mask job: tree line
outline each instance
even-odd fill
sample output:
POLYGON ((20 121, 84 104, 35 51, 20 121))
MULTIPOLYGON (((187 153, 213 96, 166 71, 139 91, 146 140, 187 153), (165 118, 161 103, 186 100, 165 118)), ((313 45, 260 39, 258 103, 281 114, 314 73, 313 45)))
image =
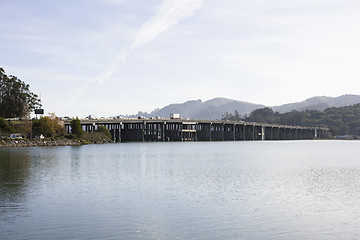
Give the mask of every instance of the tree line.
POLYGON ((41 107, 40 99, 37 95, 30 91, 30 86, 15 76, 11 75, 6 75, 4 69, 0 67, 0 117, 7 118, 25 118, 29 116, 31 111, 36 108, 41 107))
POLYGON ((94 142, 105 139, 106 141, 111 140, 111 135, 108 129, 104 126, 99 126, 97 131, 93 131, 92 133, 86 133, 81 129, 80 120, 77 118, 72 119, 71 123, 72 131, 69 135, 65 132, 65 129, 62 123, 54 114, 38 119, 30 119, 30 115, 33 110, 41 107, 41 103, 39 98, 37 95, 30 91, 30 86, 15 76, 6 74, 4 69, 0 67, 0 136, 3 137, 11 133, 20 133, 25 137, 31 137, 41 135, 48 138, 59 137, 79 138, 85 140, 94 142))
POLYGON ((360 104, 354 104, 356 105, 335 108, 335 107, 328 108, 323 111, 313 110, 297 111, 293 111, 285 113, 274 112, 271 108, 266 107, 266 108, 257 109, 250 113, 251 114, 241 116, 236 110, 235 113, 223 113, 222 120, 242 121, 275 124, 299 126, 320 127, 328 127, 334 135, 355 135, 360 136, 360 104))

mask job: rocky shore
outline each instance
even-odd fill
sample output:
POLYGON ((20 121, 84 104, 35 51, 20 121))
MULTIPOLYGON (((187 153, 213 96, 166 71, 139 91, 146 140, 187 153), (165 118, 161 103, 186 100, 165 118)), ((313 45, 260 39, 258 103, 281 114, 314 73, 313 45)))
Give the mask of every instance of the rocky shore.
POLYGON ((97 144, 106 143, 110 142, 105 140, 99 141, 90 141, 75 139, 69 139, 65 138, 63 139, 6 139, 0 140, 0 148, 15 147, 28 147, 49 146, 78 146, 88 144, 97 144))

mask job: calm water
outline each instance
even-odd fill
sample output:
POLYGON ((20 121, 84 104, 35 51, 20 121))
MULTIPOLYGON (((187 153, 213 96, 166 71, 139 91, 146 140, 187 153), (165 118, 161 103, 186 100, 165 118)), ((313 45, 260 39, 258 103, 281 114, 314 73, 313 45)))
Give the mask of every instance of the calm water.
POLYGON ((189 239, 360 239, 360 141, 266 141, 262 142, 201 142, 133 143, 94 145, 75 147, 50 147, 7 149, 0 149, 0 239, 189 239))

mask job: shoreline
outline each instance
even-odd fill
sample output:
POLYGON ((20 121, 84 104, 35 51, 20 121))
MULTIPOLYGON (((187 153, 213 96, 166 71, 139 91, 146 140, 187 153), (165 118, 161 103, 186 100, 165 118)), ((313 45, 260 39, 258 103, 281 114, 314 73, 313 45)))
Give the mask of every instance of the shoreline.
MULTIPOLYGON (((93 144, 98 144, 113 143, 113 141, 108 141, 103 139, 95 141, 94 140, 90 141, 82 139, 68 139, 64 138, 66 139, 4 139, 0 140, 0 149, 3 148, 29 147, 36 147, 57 146, 79 146, 93 144)), ((323 140, 352 141, 359 140, 357 139, 316 139, 319 140, 323 140)), ((298 141, 296 140, 287 140, 290 141, 298 141)), ((216 141, 211 141, 214 142, 216 141)))
POLYGON ((30 147, 51 146, 78 146, 90 144, 97 144, 108 143, 108 141, 94 141, 96 142, 90 141, 90 142, 85 140, 79 139, 4 139, 0 140, 0 148, 4 148, 25 147, 30 147))

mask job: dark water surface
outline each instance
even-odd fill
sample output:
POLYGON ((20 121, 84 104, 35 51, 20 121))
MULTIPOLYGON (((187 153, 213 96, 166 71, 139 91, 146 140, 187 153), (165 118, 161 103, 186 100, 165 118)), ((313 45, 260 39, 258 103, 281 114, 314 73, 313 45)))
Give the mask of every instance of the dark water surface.
POLYGON ((360 141, 258 141, 252 142, 180 142, 158 143, 130 143, 95 145, 76 147, 49 147, 0 149, 0 239, 144 239, 360 239, 360 141))

